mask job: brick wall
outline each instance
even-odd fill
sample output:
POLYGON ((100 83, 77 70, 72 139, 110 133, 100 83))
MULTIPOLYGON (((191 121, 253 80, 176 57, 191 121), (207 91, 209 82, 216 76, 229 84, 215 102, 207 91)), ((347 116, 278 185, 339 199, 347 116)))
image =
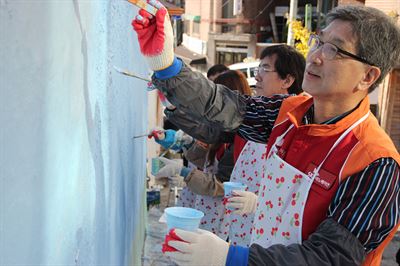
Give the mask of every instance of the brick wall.
POLYGON ((365 4, 365 0, 358 0, 360 1, 354 0, 339 0, 338 2, 338 6, 345 5, 363 5, 365 4))
POLYGON ((391 107, 389 111, 388 120, 388 128, 386 128, 387 133, 388 132, 396 146, 399 151, 400 149, 400 69, 396 69, 392 71, 390 78, 390 102, 389 106, 391 107))
POLYGON ((388 14, 389 12, 393 11, 397 11, 397 13, 400 13, 400 1, 398 0, 365 0, 365 5, 368 6, 374 7, 388 14))

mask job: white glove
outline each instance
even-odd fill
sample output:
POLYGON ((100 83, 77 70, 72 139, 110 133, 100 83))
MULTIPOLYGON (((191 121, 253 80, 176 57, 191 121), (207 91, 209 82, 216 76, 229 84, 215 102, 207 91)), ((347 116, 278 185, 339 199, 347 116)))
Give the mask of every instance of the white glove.
POLYGON ((178 250, 174 252, 166 252, 165 254, 171 258, 171 260, 179 265, 193 265, 200 266, 198 265, 217 266, 225 266, 229 248, 229 244, 214 234, 205 230, 199 229, 195 232, 186 231, 178 229, 175 229, 175 234, 184 241, 169 241, 168 245, 178 250))
POLYGON ((177 146, 186 146, 186 147, 192 143, 193 141, 193 137, 183 132, 182 130, 178 130, 175 135, 175 137, 174 141, 177 146))
POLYGON ((226 207, 232 209, 237 209, 231 212, 234 214, 238 214, 240 215, 244 214, 255 213, 257 201, 258 196, 255 193, 247 191, 242 191, 234 190, 232 193, 233 196, 227 199, 227 202, 226 207))
POLYGON ((170 176, 168 177, 169 183, 170 186, 173 187, 186 187, 186 182, 184 181, 184 177, 183 177, 179 175, 173 175, 175 176, 170 176))
POLYGON ((181 170, 183 166, 177 162, 173 160, 169 160, 169 159, 163 157, 159 157, 159 158, 165 165, 165 166, 161 168, 157 174, 155 176, 156 179, 159 179, 163 177, 168 177, 168 178, 176 175, 180 175, 181 170))

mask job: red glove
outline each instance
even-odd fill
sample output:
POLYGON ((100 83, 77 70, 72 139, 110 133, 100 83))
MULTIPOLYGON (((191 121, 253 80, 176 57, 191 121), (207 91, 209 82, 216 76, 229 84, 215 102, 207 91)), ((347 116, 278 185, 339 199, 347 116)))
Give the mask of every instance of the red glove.
POLYGON ((156 70, 161 70, 167 68, 172 64, 174 59, 173 44, 173 32, 172 27, 168 13, 165 7, 157 1, 150 0, 149 3, 158 8, 158 10, 155 17, 143 9, 140 9, 139 13, 132 22, 132 25, 137 34, 141 52, 146 58, 151 69, 156 70))
POLYGON ((168 252, 174 252, 178 250, 168 245, 169 241, 184 241, 178 236, 177 236, 174 229, 172 229, 168 232, 170 233, 165 236, 165 241, 162 246, 162 251, 163 253, 168 252))

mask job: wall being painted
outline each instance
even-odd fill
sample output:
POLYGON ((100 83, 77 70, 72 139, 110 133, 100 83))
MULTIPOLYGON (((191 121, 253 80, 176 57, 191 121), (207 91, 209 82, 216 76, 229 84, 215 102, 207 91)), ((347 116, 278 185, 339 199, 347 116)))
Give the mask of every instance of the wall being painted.
POLYGON ((132 136, 144 133, 147 128, 147 96, 144 83, 118 74, 113 69, 113 65, 128 69, 144 76, 148 74, 146 65, 139 53, 138 44, 129 24, 138 10, 127 2, 119 0, 97 1, 69 0, 26 1, 0 0, 0 75, 1 95, 0 99, 1 149, 1 162, 0 265, 139 265, 144 235, 145 199, 145 164, 146 148, 144 138, 133 140, 132 136))

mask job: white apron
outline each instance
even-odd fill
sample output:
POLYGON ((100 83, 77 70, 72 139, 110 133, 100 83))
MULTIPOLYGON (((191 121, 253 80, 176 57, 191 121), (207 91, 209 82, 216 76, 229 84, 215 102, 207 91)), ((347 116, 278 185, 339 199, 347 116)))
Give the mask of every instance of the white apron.
MULTIPOLYGON (((182 189, 177 202, 177 206, 192 208, 196 208, 195 207, 196 194, 191 191, 188 187, 187 187, 182 188, 182 189)), ((197 167, 193 164, 190 161, 188 164, 189 169, 197 169, 197 167)))
MULTIPOLYGON (((238 182, 248 185, 246 190, 258 194, 262 177, 265 173, 266 149, 267 145, 250 141, 248 141, 242 150, 237 160, 231 175, 230 181, 234 182, 238 182)), ((249 246, 251 239, 251 233, 253 225, 254 214, 242 214, 244 215, 233 214, 228 211, 225 213, 227 224, 229 227, 229 240, 232 245, 249 246)))
MULTIPOLYGON (((196 195, 194 206, 194 208, 203 212, 204 216, 202 219, 199 228, 209 231, 217 235, 221 238, 225 240, 228 236, 228 228, 224 224, 226 223, 224 215, 225 211, 225 207, 223 204, 223 196, 215 197, 198 195, 194 194, 196 195)), ((218 168, 217 160, 215 161, 213 166, 204 168, 204 173, 210 173, 215 174, 218 168)))
POLYGON ((196 208, 194 207, 196 196, 196 194, 191 191, 188 187, 187 187, 182 188, 182 189, 177 202, 177 206, 192 208, 196 208))
POLYGON ((314 171, 307 174, 300 171, 283 160, 277 155, 278 147, 282 145, 285 136, 293 127, 293 125, 289 127, 287 131, 277 138, 275 142, 272 146, 267 158, 266 165, 267 172, 261 183, 261 188, 259 194, 255 216, 251 243, 256 243, 266 248, 272 245, 279 244, 287 245, 295 243, 302 243, 302 228, 303 214, 308 194, 314 179, 318 174, 321 167, 333 150, 351 130, 361 123, 368 117, 369 113, 357 121, 340 136, 333 145, 319 166, 314 169, 314 171))

